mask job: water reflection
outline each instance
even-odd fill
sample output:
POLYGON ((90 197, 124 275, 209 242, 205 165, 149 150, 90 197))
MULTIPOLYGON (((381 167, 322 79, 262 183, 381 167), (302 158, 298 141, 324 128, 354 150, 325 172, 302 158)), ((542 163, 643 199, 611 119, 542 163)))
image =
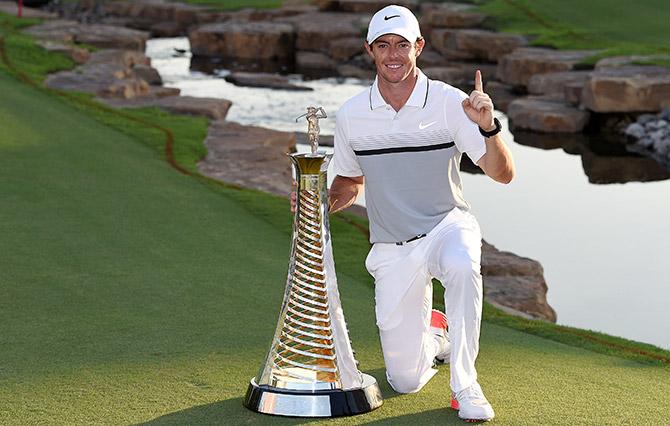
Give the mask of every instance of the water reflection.
POLYGON ((523 145, 546 150, 561 149, 568 154, 581 156, 583 169, 590 183, 597 184, 608 184, 634 182, 650 182, 670 179, 670 172, 652 159, 629 152, 619 136, 610 134, 599 135, 587 134, 548 134, 531 132, 520 130, 514 130, 514 137, 516 142, 523 145))

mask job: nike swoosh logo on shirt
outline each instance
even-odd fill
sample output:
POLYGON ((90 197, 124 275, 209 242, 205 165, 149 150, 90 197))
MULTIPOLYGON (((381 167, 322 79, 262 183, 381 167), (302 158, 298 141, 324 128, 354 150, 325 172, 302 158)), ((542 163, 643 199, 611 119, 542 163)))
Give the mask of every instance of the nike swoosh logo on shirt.
POLYGON ((390 16, 386 16, 385 15, 384 20, 388 20, 396 17, 400 17, 400 15, 394 15, 390 16))
POLYGON ((420 130, 422 130, 431 126, 435 124, 437 122, 435 121, 425 124, 422 122, 420 122, 419 127, 420 130))

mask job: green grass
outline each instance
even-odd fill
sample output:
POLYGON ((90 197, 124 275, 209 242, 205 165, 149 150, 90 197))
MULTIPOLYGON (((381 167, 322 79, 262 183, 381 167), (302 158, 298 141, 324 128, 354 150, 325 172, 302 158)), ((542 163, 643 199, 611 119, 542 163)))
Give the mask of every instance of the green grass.
MULTIPOLYGON (((178 163, 192 173, 202 152, 202 136, 207 123, 200 119, 177 117, 151 110, 119 113, 95 106, 86 96, 64 97, 25 85, 0 64, 0 185, 3 189, 0 216, 0 310, 0 424, 294 424, 306 421, 259 416, 244 409, 240 403, 250 377, 255 374, 269 346, 285 283, 291 221, 287 200, 250 190, 239 190, 175 171, 165 160, 163 127, 173 133, 178 163)), ((486 308, 478 367, 482 383, 497 411, 499 424, 661 424, 666 420, 670 378, 670 367, 623 359, 621 351, 613 350, 611 356, 537 337, 516 329, 557 336, 556 326, 516 319, 486 308)), ((444 368, 420 394, 398 396, 384 381, 383 364, 374 322, 372 282, 362 264, 368 245, 364 235, 348 222, 366 225, 360 218, 336 215, 331 223, 341 296, 360 367, 378 377, 386 399, 384 407, 367 415, 327 423, 462 424, 447 408, 448 369, 444 368)), ((59 60, 46 53, 34 75, 59 60)), ((7 45, 9 57, 13 61, 28 53, 7 45)), ((5 36, 13 31, 5 25, 5 36)))
MULTIPOLYGON (((667 31, 667 24, 670 20, 670 10, 665 0, 647 0, 639 2, 628 2, 621 0, 598 0, 588 1, 568 0, 564 1, 544 0, 484 0, 479 2, 480 10, 493 17, 493 25, 497 30, 533 36, 533 45, 550 46, 562 49, 601 49, 605 51, 595 57, 591 58, 590 63, 594 63, 597 59, 607 56, 636 54, 651 55, 670 53, 670 37, 667 31)), ((662 60, 654 63, 665 65, 668 63, 662 60)))

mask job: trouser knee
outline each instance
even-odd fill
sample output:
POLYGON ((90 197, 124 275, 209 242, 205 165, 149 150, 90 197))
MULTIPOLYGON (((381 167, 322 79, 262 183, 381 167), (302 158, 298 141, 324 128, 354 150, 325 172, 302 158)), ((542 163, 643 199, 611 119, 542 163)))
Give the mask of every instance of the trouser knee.
POLYGON ((419 375, 412 372, 395 372, 387 371, 387 380, 393 389, 399 393, 414 393, 420 390, 423 384, 419 375))

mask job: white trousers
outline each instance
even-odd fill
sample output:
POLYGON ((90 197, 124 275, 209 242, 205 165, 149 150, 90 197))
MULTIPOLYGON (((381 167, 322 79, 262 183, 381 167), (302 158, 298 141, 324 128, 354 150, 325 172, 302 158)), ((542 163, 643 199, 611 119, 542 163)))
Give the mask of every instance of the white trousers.
POLYGON ((478 353, 482 305, 482 279, 480 271, 481 247, 481 233, 478 223, 472 214, 455 208, 423 238, 401 245, 393 243, 375 243, 366 259, 366 267, 375 280, 375 309, 387 374, 387 380, 396 391, 403 393, 417 392, 428 382, 437 371, 433 366, 433 361, 438 351, 438 344, 429 329, 432 304, 432 277, 439 279, 445 288, 444 296, 451 344, 450 371, 451 375, 450 383, 452 391, 457 392, 470 386, 477 380, 475 361, 478 353))

